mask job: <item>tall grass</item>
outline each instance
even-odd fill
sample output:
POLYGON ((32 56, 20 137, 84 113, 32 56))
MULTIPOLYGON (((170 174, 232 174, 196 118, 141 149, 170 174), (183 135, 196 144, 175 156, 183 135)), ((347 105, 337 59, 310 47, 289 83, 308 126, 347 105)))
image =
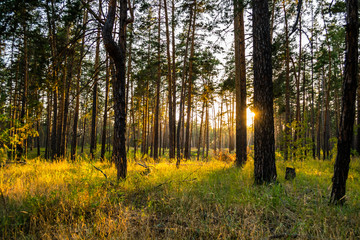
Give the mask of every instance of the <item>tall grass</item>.
POLYGON ((158 239, 266 239, 271 238, 296 239, 360 239, 360 200, 359 191, 360 163, 357 159, 352 161, 347 187, 347 201, 344 207, 328 205, 333 167, 333 163, 315 160, 300 162, 289 162, 277 161, 278 179, 279 183, 266 186, 257 186, 253 184, 253 163, 250 159, 243 169, 236 169, 232 164, 214 159, 208 162, 186 161, 178 169, 171 163, 164 159, 159 163, 147 163, 150 167, 150 172, 134 162, 130 161, 127 181, 116 182, 116 172, 110 163, 90 162, 85 159, 72 163, 67 161, 47 162, 40 159, 35 159, 22 166, 11 165, 0 170, 0 236, 5 239, 158 239), (291 181, 283 180, 286 166, 296 167, 297 177, 291 181), (108 178, 93 167, 95 166, 102 170, 108 178))

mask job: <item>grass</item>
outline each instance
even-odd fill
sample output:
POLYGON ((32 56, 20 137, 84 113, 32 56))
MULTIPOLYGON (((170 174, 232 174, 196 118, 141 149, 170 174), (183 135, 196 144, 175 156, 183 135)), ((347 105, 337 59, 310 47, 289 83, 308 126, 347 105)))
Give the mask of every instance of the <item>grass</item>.
POLYGON ((208 162, 187 161, 182 164, 180 169, 176 169, 175 164, 164 159, 158 163, 149 163, 151 170, 149 174, 142 167, 130 160, 127 180, 117 183, 115 169, 110 163, 90 162, 85 159, 72 163, 66 161, 48 162, 38 159, 32 159, 24 166, 12 165, 0 169, 0 236, 4 239, 163 239, 267 239, 271 238, 286 239, 360 239, 360 233, 360 160, 356 159, 352 161, 347 186, 346 206, 336 206, 328 205, 333 167, 333 163, 314 160, 303 162, 289 162, 277 161, 278 184, 259 186, 253 185, 253 163, 250 159, 243 169, 236 169, 232 164, 213 159, 208 162), (284 181, 285 166, 296 167, 297 177, 291 181, 284 181), (93 165, 102 170, 108 178, 94 168, 93 165))

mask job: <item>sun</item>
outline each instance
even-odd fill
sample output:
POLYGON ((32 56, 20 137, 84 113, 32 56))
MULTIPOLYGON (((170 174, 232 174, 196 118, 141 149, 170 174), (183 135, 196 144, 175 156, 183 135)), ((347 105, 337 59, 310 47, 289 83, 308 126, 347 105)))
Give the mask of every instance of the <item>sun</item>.
POLYGON ((247 126, 249 127, 253 125, 255 113, 253 113, 248 107, 247 110, 247 126))

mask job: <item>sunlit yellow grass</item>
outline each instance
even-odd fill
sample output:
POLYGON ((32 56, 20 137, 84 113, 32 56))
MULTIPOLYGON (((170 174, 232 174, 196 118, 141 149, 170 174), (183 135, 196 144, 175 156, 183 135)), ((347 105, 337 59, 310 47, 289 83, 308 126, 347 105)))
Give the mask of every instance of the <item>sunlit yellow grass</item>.
POLYGON ((35 159, 22 166, 13 165, 0 169, 0 234, 4 238, 71 239, 142 239, 165 238, 181 239, 198 238, 208 239, 217 238, 261 239, 279 236, 302 239, 354 239, 360 237, 360 209, 359 184, 360 168, 359 160, 352 161, 347 187, 347 204, 343 207, 328 206, 328 199, 330 191, 333 163, 315 160, 300 162, 289 162, 277 161, 278 183, 267 186, 254 186, 253 181, 253 162, 251 158, 242 169, 237 169, 230 163, 213 159, 207 162, 186 161, 177 169, 175 164, 164 159, 159 163, 147 162, 150 172, 130 159, 127 181, 117 182, 115 168, 111 163, 90 162, 85 159, 72 163, 67 161, 47 162, 35 159), (286 166, 296 167, 297 177, 292 181, 284 181, 284 175, 286 166), (102 170, 108 178, 98 171, 94 166, 102 170))

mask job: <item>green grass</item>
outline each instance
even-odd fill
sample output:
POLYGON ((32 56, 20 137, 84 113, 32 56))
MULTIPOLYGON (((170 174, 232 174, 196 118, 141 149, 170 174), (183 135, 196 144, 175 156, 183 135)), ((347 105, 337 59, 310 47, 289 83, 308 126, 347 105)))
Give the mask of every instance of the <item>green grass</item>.
POLYGON ((24 166, 12 165, 0 169, 0 236, 5 239, 152 239, 267 239, 274 237, 287 239, 360 239, 360 161, 356 159, 352 161, 347 187, 346 206, 333 206, 328 204, 333 168, 333 163, 324 161, 289 162, 277 161, 278 184, 259 186, 253 184, 253 163, 250 159, 243 169, 236 169, 232 164, 213 159, 208 162, 187 161, 182 163, 180 169, 176 169, 175 164, 164 159, 159 163, 149 163, 151 170, 149 174, 140 166, 130 160, 127 180, 117 184, 115 168, 110 164, 97 162, 91 163, 85 159, 72 163, 61 161, 52 163, 37 159, 32 159, 24 166), (285 166, 296 167, 297 177, 291 181, 284 181, 285 166), (93 165, 102 170, 108 178, 94 168, 93 165))

